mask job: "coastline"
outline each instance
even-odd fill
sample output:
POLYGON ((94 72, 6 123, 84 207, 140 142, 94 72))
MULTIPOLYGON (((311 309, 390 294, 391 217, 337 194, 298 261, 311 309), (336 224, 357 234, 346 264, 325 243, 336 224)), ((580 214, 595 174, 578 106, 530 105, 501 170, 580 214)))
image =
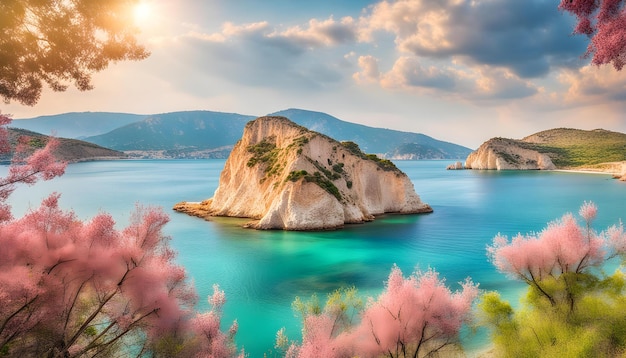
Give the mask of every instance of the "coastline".
POLYGON ((615 176, 619 175, 619 173, 612 171, 595 170, 591 169, 554 169, 548 171, 559 172, 573 173, 584 174, 593 174, 606 175, 615 176))

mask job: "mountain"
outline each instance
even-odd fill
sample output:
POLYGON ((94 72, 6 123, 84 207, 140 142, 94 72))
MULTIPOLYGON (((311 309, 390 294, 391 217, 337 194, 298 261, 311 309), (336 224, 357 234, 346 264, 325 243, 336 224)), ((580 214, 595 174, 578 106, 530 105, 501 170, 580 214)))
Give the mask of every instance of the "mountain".
POLYGON ((113 149, 125 151, 160 151, 165 150, 181 154, 195 151, 210 150, 226 147, 231 148, 240 137, 246 123, 256 117, 230 113, 203 111, 186 111, 152 115, 134 123, 128 124, 101 135, 85 138, 85 140, 113 149))
POLYGON ((520 140, 503 138, 493 138, 482 144, 480 148, 470 154, 466 160, 465 167, 471 169, 583 169, 613 172, 621 170, 626 160, 626 134, 602 129, 588 130, 565 128, 558 128, 535 133, 520 140))
POLYGON ((361 223, 374 220, 376 215, 387 213, 432 213, 432 208, 420 200, 409 177, 389 161, 361 152, 354 142, 340 142, 296 124, 284 117, 267 116, 255 119, 246 125, 242 136, 235 146, 226 162, 213 198, 199 203, 182 202, 174 206, 175 210, 202 217, 219 216, 243 217, 254 219, 246 226, 259 229, 304 230, 321 230, 342 228, 346 223, 361 223))
POLYGON ((117 128, 140 120, 146 117, 145 115, 128 114, 124 113, 94 112, 84 112, 80 113, 69 113, 24 119, 14 119, 11 125, 12 127, 26 129, 31 131, 48 135, 52 134, 55 136, 67 138, 77 138, 81 139, 85 137, 97 135, 108 132, 117 128))
POLYGON ((350 141, 358 143, 362 150, 368 153, 375 153, 390 159, 453 159, 464 158, 470 153, 471 149, 451 143, 438 140, 423 134, 371 127, 343 121, 337 118, 324 113, 297 109, 289 109, 270 114, 270 116, 283 116, 302 126, 329 136, 340 141, 350 141))
MULTIPOLYGON (((94 160, 117 159, 124 159, 128 157, 125 153, 113 150, 96 145, 92 143, 74 139, 58 138, 59 142, 59 147, 55 150, 55 155, 58 159, 69 162, 78 162, 94 160)), ((46 144, 50 136, 22 129, 9 128, 9 140, 13 147, 17 142, 19 138, 25 136, 30 138, 31 146, 35 149, 46 144)), ((10 160, 10 154, 3 156, 2 161, 10 160)))
MULTIPOLYGON (((13 126, 49 133, 54 128, 57 136, 81 137, 90 142, 113 149, 127 152, 134 156, 169 158, 225 158, 240 137, 246 123, 256 118, 256 116, 207 111, 187 111, 148 115, 141 115, 106 113, 74 113, 23 120, 15 120, 13 126), (96 127, 87 131, 91 123, 96 127)), ((452 143, 437 140, 423 134, 371 127, 344 121, 324 113, 295 109, 289 109, 271 114, 273 116, 283 116, 300 125, 342 141, 351 141, 359 144, 363 151, 376 154, 387 159, 456 159, 465 158, 472 150, 452 143)))

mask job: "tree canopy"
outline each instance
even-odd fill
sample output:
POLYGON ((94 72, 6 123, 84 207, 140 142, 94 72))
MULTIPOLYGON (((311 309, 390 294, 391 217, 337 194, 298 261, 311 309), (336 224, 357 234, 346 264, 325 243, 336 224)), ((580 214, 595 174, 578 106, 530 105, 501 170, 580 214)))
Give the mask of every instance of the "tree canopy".
POLYGON ((17 101, 25 105, 35 105, 40 98, 45 83, 55 91, 64 91, 72 84, 81 91, 92 89, 91 75, 106 68, 111 61, 132 60, 140 60, 146 58, 150 53, 136 41, 138 30, 133 21, 133 9, 139 0, 2 0, 0 4, 0 95, 5 102, 17 101))

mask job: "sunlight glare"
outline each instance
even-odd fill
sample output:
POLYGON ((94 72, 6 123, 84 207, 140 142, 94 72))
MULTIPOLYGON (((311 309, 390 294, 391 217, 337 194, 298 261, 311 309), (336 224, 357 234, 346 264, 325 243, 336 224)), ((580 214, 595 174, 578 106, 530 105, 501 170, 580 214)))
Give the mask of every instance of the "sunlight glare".
POLYGON ((148 22, 150 18, 152 13, 152 9, 150 5, 146 2, 142 1, 137 4, 134 9, 134 17, 135 21, 139 26, 148 22))

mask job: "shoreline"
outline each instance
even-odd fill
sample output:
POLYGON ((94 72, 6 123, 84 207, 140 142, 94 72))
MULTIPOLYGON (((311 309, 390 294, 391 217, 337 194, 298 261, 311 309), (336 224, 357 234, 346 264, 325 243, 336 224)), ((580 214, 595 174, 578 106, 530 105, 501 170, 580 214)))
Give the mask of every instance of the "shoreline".
POLYGON ((618 175, 620 174, 612 171, 607 171, 588 169, 554 169, 548 171, 559 172, 571 173, 586 174, 593 174, 608 175, 613 176, 618 175))

